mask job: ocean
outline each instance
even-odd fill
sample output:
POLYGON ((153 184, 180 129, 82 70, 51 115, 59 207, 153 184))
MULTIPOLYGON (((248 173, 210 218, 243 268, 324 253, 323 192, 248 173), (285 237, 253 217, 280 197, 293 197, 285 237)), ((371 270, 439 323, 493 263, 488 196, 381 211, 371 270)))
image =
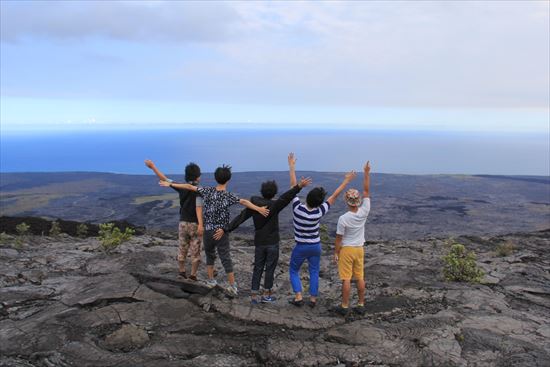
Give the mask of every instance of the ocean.
POLYGON ((220 164, 230 164, 236 172, 251 171, 270 171, 287 170, 286 156, 292 150, 298 157, 298 169, 320 171, 335 171, 360 170, 365 160, 371 160, 374 172, 412 174, 469 174, 550 175, 550 142, 547 134, 438 132, 420 131, 413 132, 352 130, 278 129, 256 129, 203 129, 63 132, 51 133, 1 133, 0 138, 0 172, 28 172, 93 171, 139 174, 149 172, 143 163, 144 159, 153 159, 161 169, 170 173, 181 173, 186 163, 193 161, 199 163, 204 172, 211 172, 220 164))

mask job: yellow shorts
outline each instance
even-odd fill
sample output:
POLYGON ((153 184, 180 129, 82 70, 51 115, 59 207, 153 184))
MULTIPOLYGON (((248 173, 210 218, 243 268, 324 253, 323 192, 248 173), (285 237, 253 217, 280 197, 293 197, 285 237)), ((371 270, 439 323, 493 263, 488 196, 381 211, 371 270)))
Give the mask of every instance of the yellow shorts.
POLYGON ((364 250, 363 246, 357 247, 344 246, 340 249, 338 264, 339 275, 341 280, 352 280, 352 274, 354 279, 364 279, 364 250))

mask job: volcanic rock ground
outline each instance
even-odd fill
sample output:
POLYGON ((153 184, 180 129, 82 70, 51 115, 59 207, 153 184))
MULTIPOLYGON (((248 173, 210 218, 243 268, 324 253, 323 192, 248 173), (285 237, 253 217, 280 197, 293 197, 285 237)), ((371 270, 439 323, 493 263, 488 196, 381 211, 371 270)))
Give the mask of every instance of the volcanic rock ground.
MULTIPOLYGON (((441 273, 442 259, 452 240, 435 238, 370 242, 366 245, 367 315, 342 317, 329 311, 339 301, 340 285, 328 245, 324 248, 321 271, 320 304, 314 309, 293 307, 286 302, 289 297, 288 264, 292 241, 283 239, 275 289, 278 299, 275 304, 251 306, 248 298, 254 249, 249 238, 232 236, 232 251, 240 292, 239 297, 230 300, 220 286, 210 290, 201 282, 180 281, 176 277, 176 240, 170 236, 139 236, 122 245, 112 254, 103 253, 96 238, 81 239, 64 236, 56 238, 31 236, 18 246, 11 237, 0 246, 0 366, 337 366, 550 366, 550 231, 487 238, 461 237, 455 239, 478 253, 478 263, 486 272, 484 284, 444 283, 441 273), (517 250, 510 256, 500 257, 495 254, 495 246, 506 241, 513 243, 517 250)), ((225 286, 223 271, 219 269, 218 281, 225 286)), ((199 278, 206 277, 202 266, 199 278)), ((304 283, 307 288, 307 277, 304 271, 304 283)))

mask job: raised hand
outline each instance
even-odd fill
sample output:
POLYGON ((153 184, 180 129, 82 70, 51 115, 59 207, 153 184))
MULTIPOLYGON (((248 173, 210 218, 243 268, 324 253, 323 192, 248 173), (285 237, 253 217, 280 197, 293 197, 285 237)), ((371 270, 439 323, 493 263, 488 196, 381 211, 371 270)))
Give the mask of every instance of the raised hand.
POLYGON ((224 231, 222 228, 218 228, 215 232, 213 236, 213 239, 217 241, 220 240, 223 236, 225 232, 224 231))
POLYGON ((288 162, 289 166, 294 167, 296 163, 297 158, 296 160, 294 153, 293 152, 289 153, 288 158, 288 162))
POLYGON ((152 169, 156 166, 155 165, 152 160, 146 159, 144 162, 147 167, 151 169, 152 169))
POLYGON ((308 177, 307 178, 301 177, 299 184, 298 184, 300 188, 306 187, 312 183, 312 179, 308 177))
POLYGON ((170 187, 170 185, 171 183, 166 181, 160 180, 159 183, 160 186, 165 187, 170 187))
POLYGON ((351 171, 347 173, 346 173, 345 177, 345 181, 347 182, 351 182, 356 176, 357 175, 355 171, 351 170, 353 171, 351 171))
POLYGON ((366 165, 365 163, 363 170, 364 168, 364 173, 370 173, 370 169, 371 169, 370 165, 370 161, 367 161, 366 165))

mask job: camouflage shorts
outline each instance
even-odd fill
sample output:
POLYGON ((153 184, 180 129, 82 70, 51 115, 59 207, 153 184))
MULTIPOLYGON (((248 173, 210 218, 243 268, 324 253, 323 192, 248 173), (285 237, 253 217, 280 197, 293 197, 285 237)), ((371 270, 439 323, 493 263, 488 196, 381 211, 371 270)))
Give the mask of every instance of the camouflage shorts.
POLYGON ((188 252, 193 262, 199 261, 200 263, 201 257, 201 238, 198 236, 197 231, 198 226, 197 223, 188 222, 180 221, 178 234, 179 240, 179 246, 177 260, 181 262, 186 260, 188 252))

